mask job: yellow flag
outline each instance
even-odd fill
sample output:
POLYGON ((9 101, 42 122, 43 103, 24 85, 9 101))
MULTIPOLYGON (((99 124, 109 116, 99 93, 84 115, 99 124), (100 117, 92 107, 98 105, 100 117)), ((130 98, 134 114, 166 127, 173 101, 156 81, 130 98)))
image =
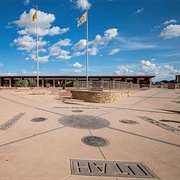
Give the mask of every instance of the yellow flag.
POLYGON ((34 21, 37 17, 37 10, 32 17, 32 21, 34 21))

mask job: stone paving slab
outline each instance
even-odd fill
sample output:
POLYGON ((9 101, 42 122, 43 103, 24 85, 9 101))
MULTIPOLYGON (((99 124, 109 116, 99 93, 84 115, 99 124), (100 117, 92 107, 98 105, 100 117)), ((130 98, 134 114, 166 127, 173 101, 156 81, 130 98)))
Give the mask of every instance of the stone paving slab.
MULTIPOLYGON (((102 104, 90 103, 66 99, 60 100, 54 95, 51 94, 47 91, 45 95, 32 95, 28 92, 0 91, 0 113, 1 115, 0 126, 20 113, 25 113, 22 117, 6 130, 0 130, 0 180, 12 180, 16 179, 21 180, 37 179, 48 180, 102 180, 143 179, 155 179, 157 178, 106 177, 106 175, 102 176, 84 176, 72 175, 70 164, 70 159, 88 160, 92 160, 104 162, 109 161, 116 161, 139 162, 145 164, 146 167, 160 179, 165 180, 179 180, 180 174, 180 135, 177 133, 173 133, 167 130, 143 120, 140 116, 146 116, 158 122, 164 123, 175 128, 180 128, 180 116, 178 112, 180 111, 180 103, 176 103, 179 97, 180 90, 175 90, 161 89, 157 88, 139 92, 132 96, 110 104, 102 104), (101 128, 93 129, 94 125, 87 128, 70 127, 60 123, 59 119, 67 116, 72 117, 80 116, 93 117, 104 119, 109 122, 109 126, 101 128), (82 138, 87 136, 95 136, 104 138, 108 140, 109 144, 103 147, 95 147, 87 145, 82 142, 82 138), (138 122, 138 124, 127 124, 120 122, 122 120, 129 120, 138 122), (33 122, 32 119, 38 117, 47 119, 41 122, 33 122), (160 121, 162 120, 171 120, 169 121, 160 121), (176 110, 176 112, 171 111, 176 110)), ((101 172, 103 166, 99 166, 101 172)))

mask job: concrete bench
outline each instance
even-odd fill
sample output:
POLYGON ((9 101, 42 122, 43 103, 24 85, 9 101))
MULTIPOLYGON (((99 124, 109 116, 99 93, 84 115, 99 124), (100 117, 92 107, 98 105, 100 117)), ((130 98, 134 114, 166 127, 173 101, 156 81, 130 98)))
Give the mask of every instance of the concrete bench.
POLYGON ((28 87, 18 87, 17 90, 18 92, 23 91, 29 91, 30 88, 28 87))
POLYGON ((60 90, 59 93, 59 98, 62 99, 64 97, 72 98, 72 93, 70 91, 64 90, 60 90))
POLYGON ((50 89, 52 94, 57 95, 59 95, 60 88, 58 87, 51 87, 50 89))
POLYGON ((32 89, 31 91, 33 95, 38 94, 36 95, 41 94, 45 94, 45 90, 43 89, 32 89))

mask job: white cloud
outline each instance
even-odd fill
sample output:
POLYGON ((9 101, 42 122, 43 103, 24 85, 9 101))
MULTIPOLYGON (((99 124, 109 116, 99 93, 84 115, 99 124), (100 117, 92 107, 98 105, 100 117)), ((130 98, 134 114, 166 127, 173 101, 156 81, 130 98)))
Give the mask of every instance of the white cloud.
POLYGON ((114 29, 108 29, 108 30, 104 32, 104 36, 102 38, 100 35, 96 35, 95 40, 94 40, 90 42, 89 43, 89 44, 100 45, 104 45, 108 43, 108 41, 112 40, 114 38, 118 35, 118 32, 116 28, 112 28, 114 29))
MULTIPOLYGON (((34 71, 31 73, 36 74, 37 74, 37 71, 34 71)), ((39 73, 40 75, 40 72, 39 73)))
POLYGON ((167 39, 173 38, 180 37, 180 25, 170 25, 168 26, 162 30, 161 34, 160 35, 162 38, 167 39))
POLYGON ((81 70, 74 70, 75 73, 81 73, 81 70))
POLYGON ((81 39, 79 42, 74 45, 73 49, 76 50, 80 50, 85 48, 86 46, 86 40, 85 39, 81 39))
POLYGON ((39 58, 38 56, 38 60, 40 63, 44 63, 49 61, 48 58, 49 60, 49 56, 40 56, 39 58))
POLYGON ((67 38, 66 39, 58 41, 57 44, 60 46, 71 46, 72 44, 71 45, 71 40, 67 38))
POLYGON ((30 0, 24 0, 23 4, 24 2, 24 5, 28 5, 30 2, 30 0))
POLYGON ((98 51, 99 50, 95 47, 90 48, 88 49, 89 55, 93 55, 91 56, 97 55, 98 51))
MULTIPOLYGON (((180 74, 180 70, 175 70, 175 69, 173 69, 169 72, 170 75, 173 75, 172 77, 174 77, 174 75, 180 74)), ((174 79, 174 78, 173 79, 174 79)))
POLYGON ((174 69, 174 66, 168 65, 164 65, 163 67, 168 70, 169 70, 169 74, 173 75, 180 74, 180 70, 178 70, 174 69))
POLYGON ((177 23, 177 20, 173 19, 166 21, 160 25, 154 26, 155 27, 151 30, 153 31, 154 29, 158 29, 162 27, 163 26, 165 26, 169 24, 173 24, 177 23))
POLYGON ((80 52, 78 51, 74 53, 73 56, 74 57, 80 56, 85 54, 85 50, 84 52, 80 52))
POLYGON ((140 63, 139 69, 137 73, 137 74, 148 75, 155 75, 154 81, 168 80, 173 80, 176 74, 180 74, 180 70, 176 69, 173 68, 175 67, 167 64, 165 65, 158 64, 160 65, 153 64, 150 62, 146 60, 141 60, 141 65, 140 63))
MULTIPOLYGON (((34 9, 30 9, 29 13, 25 13, 27 12, 25 10, 21 15, 19 20, 13 22, 19 27, 22 28, 26 27, 29 28, 33 26, 36 27, 36 23, 32 21, 32 17, 36 10, 34 9)), ((41 29, 48 28, 50 27, 52 22, 55 20, 55 16, 54 15, 49 13, 49 14, 43 12, 39 10, 38 11, 38 27, 43 28, 41 29)))
POLYGON ((25 57, 25 60, 29 60, 28 56, 26 59, 25 57))
POLYGON ((110 52, 109 51, 108 55, 113 55, 119 52, 120 50, 121 49, 116 49, 118 48, 114 49, 110 52))
POLYGON ((12 45, 16 44, 18 46, 18 50, 24 50, 28 52, 35 48, 36 46, 36 42, 31 36, 27 35, 28 36, 18 37, 18 38, 14 40, 14 44, 12 42, 11 45, 12 45))
POLYGON ((8 73, 2 73, 2 75, 4 75, 7 76, 5 75, 10 76, 14 76, 18 75, 18 74, 10 72, 8 73))
MULTIPOLYGON (((98 51, 98 46, 107 44, 107 43, 118 35, 117 29, 113 28, 114 29, 109 29, 104 32, 104 36, 102 38, 100 35, 96 35, 95 39, 94 40, 89 42, 88 45, 91 46, 91 45, 94 46, 90 48, 89 46, 88 51, 91 56, 92 55, 97 55, 97 54, 99 50, 98 51)), ((86 41, 85 39, 81 39, 78 43, 74 44, 73 48, 72 49, 76 51, 79 50, 85 49, 86 47, 86 41)), ((83 55, 86 53, 84 52, 75 52, 73 56, 78 56, 83 55)))
POLYGON ((164 68, 169 70, 173 70, 174 67, 169 65, 164 65, 164 68))
POLYGON ((0 67, 3 67, 4 65, 0 63, 0 67))
POLYGON ((81 68, 82 66, 82 64, 81 64, 77 62, 71 66, 74 68, 81 68))
MULTIPOLYGON (((68 31, 69 29, 70 28, 66 28, 60 29, 60 28, 56 26, 57 27, 53 27, 48 29, 43 29, 39 27, 38 28, 37 33, 38 31, 38 36, 45 36, 47 35, 52 36, 62 34, 68 31)), ((36 29, 31 27, 30 28, 26 28, 22 30, 18 31, 18 34, 23 35, 29 34, 34 35, 36 35, 36 29)))
POLYGON ((113 74, 118 75, 133 75, 134 74, 133 70, 132 70, 129 68, 122 65, 120 66, 118 66, 118 70, 114 72, 116 73, 113 74))
MULTIPOLYGON (((28 35, 26 35, 22 37, 19 37, 13 41, 15 42, 10 44, 12 45, 16 44, 18 46, 18 50, 24 50, 28 52, 29 52, 35 48, 36 48, 36 43, 35 39, 34 39, 30 36, 28 35)), ((48 43, 44 41, 42 41, 41 37, 38 42, 38 46, 41 47, 42 47, 48 43)))
POLYGON ((61 50, 60 51, 59 56, 56 58, 60 59, 67 60, 71 59, 71 56, 69 56, 70 52, 69 51, 61 50))
POLYGON ((24 74, 27 74, 27 71, 26 70, 22 70, 23 75, 24 74))
POLYGON ((42 52, 45 53, 46 51, 46 49, 42 48, 38 48, 38 52, 42 52))
POLYGON ((154 64, 149 61, 143 60, 141 60, 141 64, 139 68, 139 73, 143 74, 144 75, 155 75, 159 74, 159 68, 154 64))
POLYGON ((88 0, 78 0, 74 1, 76 0, 71 0, 69 1, 75 4, 75 8, 83 10, 83 11, 87 9, 88 8, 89 10, 91 6, 91 2, 90 4, 88 0))
POLYGON ((176 74, 180 74, 180 70, 176 69, 175 70, 173 66, 166 64, 167 65, 157 64, 151 63, 150 61, 146 60, 141 60, 139 64, 131 65, 122 65, 118 66, 116 72, 115 70, 114 74, 119 75, 153 75, 157 76, 152 80, 155 81, 160 81, 165 79, 170 80, 174 79, 174 77, 176 74))
POLYGON ((13 23, 8 22, 8 23, 5 27, 5 28, 10 29, 12 28, 11 24, 13 23))
MULTIPOLYGON (((49 60, 49 56, 38 56, 38 62, 43 63, 45 63, 49 61, 48 58, 49 60)), ((35 61, 37 61, 36 51, 33 51, 30 55, 29 53, 30 58, 35 61)))
POLYGON ((127 39, 119 36, 120 37, 115 38, 118 40, 119 40, 121 49, 124 50, 132 50, 147 49, 152 49, 157 47, 157 46, 148 42, 147 37, 146 39, 144 38, 131 38, 127 39))
MULTIPOLYGON (((54 21, 55 20, 55 16, 54 15, 49 13, 49 14, 43 12, 38 10, 38 32, 39 36, 43 36, 48 35, 52 36, 54 35, 66 33, 69 29, 70 28, 66 28, 60 29, 60 28, 56 26, 57 27, 51 27, 51 25, 54 21)), ((32 17, 36 10, 35 9, 31 9, 27 14, 25 10, 23 14, 22 13, 19 20, 12 22, 15 24, 20 28, 25 28, 20 30, 17 32, 22 35, 27 34, 31 35, 29 34, 35 35, 36 33, 36 23, 32 21, 32 17)))
POLYGON ((58 45, 54 45, 49 48, 50 54, 52 56, 56 56, 60 54, 61 49, 58 45))
POLYGON ((143 12, 144 11, 144 7, 142 8, 137 10, 136 13, 138 14, 143 12))
MULTIPOLYGON (((32 18, 33 14, 37 11, 34 9, 30 9, 30 10, 27 14, 25 10, 20 16, 19 20, 12 22, 17 25, 18 29, 18 34, 24 36, 20 36, 11 43, 11 45, 17 45, 17 49, 19 50, 23 50, 29 52, 30 52, 29 57, 34 60, 36 60, 35 50, 36 46, 36 38, 35 40, 36 32, 36 22, 32 22, 32 18)), ((52 36, 62 34, 68 31, 69 29, 70 28, 65 28, 61 29, 60 27, 56 26, 52 26, 52 24, 55 20, 55 16, 54 15, 49 13, 49 14, 38 10, 37 14, 38 18, 38 29, 37 29, 39 37, 38 44, 39 51, 38 52, 42 54, 46 52, 46 48, 42 48, 50 42, 43 41, 43 36, 48 36, 46 35, 52 36)), ((58 58, 63 59, 70 59, 69 52, 65 51, 60 48, 60 46, 70 46, 71 44, 70 40, 68 39, 63 39, 65 40, 61 40, 50 48, 49 49, 50 53, 49 54, 53 56, 58 56, 58 58)), ((43 63, 48 62, 49 56, 50 55, 46 55, 44 56, 39 56, 39 61, 43 63)))
POLYGON ((172 19, 168 21, 166 21, 163 23, 162 24, 162 25, 166 25, 174 23, 177 23, 177 20, 173 19, 172 19))
POLYGON ((67 39, 61 40, 60 40, 52 46, 49 48, 50 54, 52 56, 57 56, 61 53, 61 49, 60 46, 71 46, 71 40, 66 38, 67 39))

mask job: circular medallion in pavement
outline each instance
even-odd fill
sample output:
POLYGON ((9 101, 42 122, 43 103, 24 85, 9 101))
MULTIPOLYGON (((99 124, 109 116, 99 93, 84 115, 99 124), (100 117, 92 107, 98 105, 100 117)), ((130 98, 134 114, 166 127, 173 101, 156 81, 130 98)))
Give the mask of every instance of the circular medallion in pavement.
POLYGON ((58 121, 65 126, 76 128, 83 129, 98 129, 106 127, 107 127, 111 124, 108 121, 102 118, 94 116, 86 115, 69 115, 71 116, 66 116, 59 119, 58 121))
POLYGON ((132 120, 120 120, 119 122, 127 124, 138 124, 140 123, 132 120))
POLYGON ((84 144, 95 147, 103 147, 109 145, 109 141, 104 138, 95 136, 86 136, 81 139, 84 144))
POLYGON ((34 118, 30 121, 37 122, 41 122, 47 120, 46 118, 41 117, 38 117, 34 118))

